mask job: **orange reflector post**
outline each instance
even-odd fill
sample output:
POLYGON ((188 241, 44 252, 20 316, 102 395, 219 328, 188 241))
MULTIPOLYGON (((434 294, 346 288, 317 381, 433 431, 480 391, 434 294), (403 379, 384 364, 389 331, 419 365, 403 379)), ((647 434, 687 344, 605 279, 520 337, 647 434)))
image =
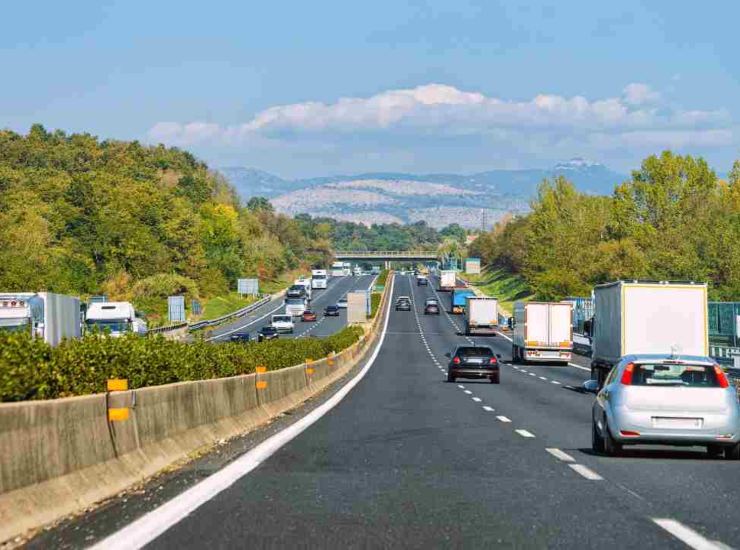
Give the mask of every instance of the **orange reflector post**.
POLYGON ((110 422, 121 421, 125 421, 129 419, 129 408, 109 408, 108 411, 108 419, 110 422))
POLYGON ((261 380, 256 382, 256 388, 259 389, 266 389, 267 387, 267 381, 261 380))
POLYGON ((314 374, 314 368, 309 367, 307 368, 306 369, 306 373, 310 375, 314 374))
POLYGON ((122 391, 128 391, 128 379, 107 379, 107 392, 122 391))
POLYGON ((255 369, 256 373, 259 374, 263 374, 267 372, 267 368, 264 366, 257 366, 255 369))

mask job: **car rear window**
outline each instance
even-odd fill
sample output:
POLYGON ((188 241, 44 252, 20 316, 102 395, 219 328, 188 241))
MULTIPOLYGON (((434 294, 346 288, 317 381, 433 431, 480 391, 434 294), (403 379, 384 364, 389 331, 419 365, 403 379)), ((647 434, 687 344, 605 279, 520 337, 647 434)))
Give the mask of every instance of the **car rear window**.
POLYGON ((720 387, 713 365, 691 364, 659 364, 636 364, 633 370, 632 385, 641 386, 673 386, 696 387, 720 387))
POLYGON ((292 317, 287 315, 281 315, 279 316, 275 316, 273 317, 273 321, 278 322, 288 322, 292 321, 292 317))
POLYGON ((484 356, 489 357, 493 355, 491 349, 486 347, 467 347, 463 348, 459 348, 456 355, 463 357, 477 357, 484 356))

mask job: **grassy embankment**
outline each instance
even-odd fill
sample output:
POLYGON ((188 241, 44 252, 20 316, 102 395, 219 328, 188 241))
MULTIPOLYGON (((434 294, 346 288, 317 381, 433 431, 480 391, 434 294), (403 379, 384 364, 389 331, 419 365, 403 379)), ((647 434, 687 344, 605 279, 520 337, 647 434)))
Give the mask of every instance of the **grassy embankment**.
POLYGON ((531 300, 535 296, 524 279, 517 275, 508 272, 499 268, 484 268, 481 274, 477 275, 469 275, 463 274, 464 278, 487 295, 498 299, 500 307, 511 315, 514 302, 521 300, 531 300))

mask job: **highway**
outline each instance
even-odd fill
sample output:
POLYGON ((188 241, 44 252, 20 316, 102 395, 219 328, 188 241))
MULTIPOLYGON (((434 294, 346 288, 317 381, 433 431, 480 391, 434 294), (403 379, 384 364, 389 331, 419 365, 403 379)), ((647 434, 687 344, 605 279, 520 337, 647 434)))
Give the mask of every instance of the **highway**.
MULTIPOLYGON (((318 318, 316 322, 302 322, 298 319, 295 320, 295 334, 281 334, 279 338, 306 337, 310 335, 321 336, 326 336, 336 333, 346 325, 347 311, 342 309, 339 317, 324 317, 323 311, 327 305, 334 304, 342 297, 349 292, 368 288, 376 276, 368 275, 361 276, 333 277, 328 280, 326 289, 320 290, 313 290, 313 298, 309 307, 317 313, 318 318)), ((236 332, 248 331, 254 338, 260 328, 270 324, 271 315, 284 312, 283 298, 277 298, 259 307, 246 316, 225 325, 214 330, 209 337, 212 341, 228 341, 228 336, 236 332)))
MULTIPOLYGON (((449 310, 449 294, 435 292, 435 285, 417 287, 411 276, 395 276, 393 293, 413 297, 413 312, 391 311, 382 344, 365 376, 333 409, 230 486, 202 494, 195 509, 161 533, 155 528, 144 541, 152 548, 255 547, 487 547, 720 548, 740 545, 740 493, 737 489, 737 463, 708 457, 702 449, 659 449, 627 450, 622 458, 597 456, 590 451, 592 395, 579 392, 580 384, 589 377, 583 357, 569 367, 510 365, 510 343, 505 336, 467 338, 460 334, 463 316, 423 314, 423 300, 436 295, 449 310), (471 341, 491 346, 504 360, 501 385, 472 381, 446 383, 446 352, 471 341)), ((111 536, 103 544, 125 546, 129 535, 103 511, 95 522, 117 527, 99 530, 96 537, 111 536)), ((154 508, 136 530, 168 521, 164 513, 154 508)), ((174 497, 175 506, 192 504, 174 497)))

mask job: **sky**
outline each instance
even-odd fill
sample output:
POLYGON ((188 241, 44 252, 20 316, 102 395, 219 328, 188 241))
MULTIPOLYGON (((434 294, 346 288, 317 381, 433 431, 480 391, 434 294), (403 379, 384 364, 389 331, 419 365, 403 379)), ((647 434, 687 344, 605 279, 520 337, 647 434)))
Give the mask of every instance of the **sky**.
POLYGON ((623 172, 636 168, 644 157, 666 149, 703 156, 721 173, 740 157, 740 64, 736 34, 740 2, 727 0, 708 3, 622 0, 618 2, 485 0, 261 1, 37 1, 6 3, 0 25, 0 126, 25 133, 33 122, 71 132, 89 132, 104 138, 163 143, 188 149, 213 166, 251 166, 289 178, 378 171, 471 173, 490 169, 545 168, 570 157, 584 157, 623 172))

